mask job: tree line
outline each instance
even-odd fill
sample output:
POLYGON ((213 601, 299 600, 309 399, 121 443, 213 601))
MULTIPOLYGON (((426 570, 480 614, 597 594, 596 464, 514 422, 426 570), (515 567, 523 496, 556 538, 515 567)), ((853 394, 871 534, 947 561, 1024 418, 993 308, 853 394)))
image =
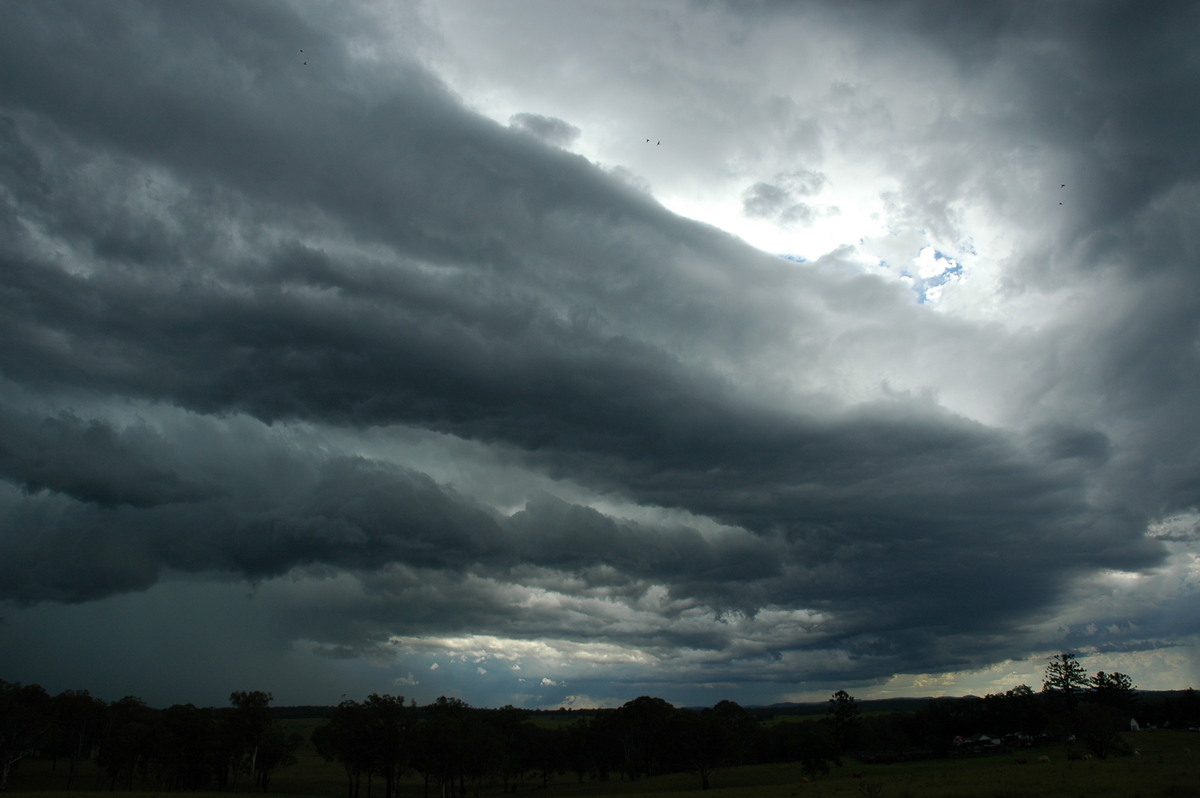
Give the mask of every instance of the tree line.
MULTIPOLYGON (((552 727, 535 722, 536 713, 508 706, 498 709, 475 709, 460 700, 442 697, 428 706, 406 705, 402 697, 373 694, 364 701, 345 700, 335 710, 328 723, 314 730, 311 742, 327 761, 340 763, 346 775, 347 798, 394 798, 398 775, 407 771, 421 777, 426 797, 477 796, 484 785, 495 784, 505 793, 533 779, 543 785, 556 775, 567 774, 581 782, 585 780, 634 779, 675 772, 695 772, 702 788, 709 788, 711 775, 720 769, 751 762, 800 761, 810 773, 826 773, 841 754, 838 720, 833 714, 821 721, 762 725, 754 713, 727 699, 704 709, 679 709, 662 699, 643 695, 615 709, 591 710, 571 722, 552 727)), ((844 693, 848 707, 854 700, 844 693)))
POLYGON ((1006 744, 989 746, 991 754, 1040 741, 1072 742, 1081 750, 1101 758, 1130 752, 1119 732, 1129 729, 1133 712, 1148 722, 1182 727, 1200 716, 1200 696, 1191 690, 1150 700, 1139 695, 1129 676, 1119 673, 1087 675, 1072 653, 1051 658, 1039 693, 1025 685, 981 698, 931 699, 917 711, 863 714, 857 701, 843 689, 834 693, 817 716, 787 717, 781 708, 744 708, 732 701, 722 701, 707 709, 680 709, 659 698, 642 696, 616 708, 577 713, 574 721, 552 727, 535 722, 539 714, 515 708, 475 709, 457 699, 440 698, 430 706, 405 705, 403 698, 372 694, 365 702, 345 701, 336 708, 328 724, 314 731, 313 744, 328 761, 343 765, 348 798, 372 798, 374 790, 392 798, 397 775, 408 770, 423 778, 426 798, 476 797, 484 784, 496 784, 505 792, 531 777, 545 782, 554 774, 567 774, 579 780, 635 779, 667 773, 694 772, 705 789, 716 771, 738 765, 795 762, 812 778, 826 773, 846 756, 875 761, 952 756, 976 748, 960 747, 966 738, 983 733, 1006 744))
POLYGON ((35 756, 51 759, 53 773, 65 771, 62 782, 66 789, 133 789, 135 777, 165 791, 232 790, 249 784, 265 792, 275 771, 294 762, 294 753, 304 740, 297 734, 287 734, 272 716, 269 706, 273 695, 262 691, 234 691, 228 708, 199 708, 189 703, 156 710, 132 695, 110 703, 96 698, 84 690, 69 690, 53 696, 39 685, 21 685, 0 680, 0 789, 6 789, 10 775, 23 759, 35 756), (97 766, 92 784, 79 784, 80 763, 91 761, 97 766))
MULTIPOLYGON (((1066 741, 1100 758, 1129 752, 1119 732, 1128 730, 1134 714, 1148 724, 1186 726, 1200 720, 1200 699, 1194 690, 1144 697, 1125 674, 1099 672, 1089 677, 1074 655, 1065 652, 1049 660, 1040 692, 1024 685, 980 698, 932 699, 915 711, 863 714, 854 697, 839 689, 817 713, 799 717, 780 707, 745 708, 727 699, 708 708, 678 709, 663 699, 643 695, 617 708, 549 714, 567 722, 543 723, 548 714, 513 707, 485 710, 445 696, 423 707, 397 696, 372 694, 362 701, 347 700, 328 711, 327 721, 311 734, 314 750, 344 773, 347 798, 396 798, 401 776, 414 775, 422 781, 426 798, 476 797, 486 787, 507 792, 564 775, 579 780, 637 779, 667 773, 692 772, 705 789, 720 769, 749 764, 796 762, 811 778, 825 774, 845 756, 878 762, 1000 751, 963 744, 982 732, 1011 746, 1049 740, 1066 741)), ((165 791, 268 789, 273 773, 292 763, 302 738, 285 732, 269 705, 273 696, 263 691, 233 692, 229 707, 213 709, 181 704, 157 711, 132 696, 108 704, 78 690, 50 696, 41 687, 0 682, 0 787, 23 756, 49 757, 70 790, 77 785, 78 763, 94 760, 98 781, 89 788, 132 789, 135 776, 165 791)))

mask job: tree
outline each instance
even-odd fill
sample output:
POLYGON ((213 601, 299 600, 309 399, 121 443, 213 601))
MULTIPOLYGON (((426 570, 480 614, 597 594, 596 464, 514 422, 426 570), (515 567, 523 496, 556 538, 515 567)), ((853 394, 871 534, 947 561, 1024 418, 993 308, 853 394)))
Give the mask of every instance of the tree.
POLYGON ((480 789, 484 782, 501 770, 504 756, 504 747, 500 733, 491 725, 485 722, 476 714, 468 713, 463 719, 460 744, 460 794, 465 795, 466 786, 469 782, 474 798, 479 798, 480 789))
POLYGON ((641 696, 628 702, 618 709, 615 716, 621 733, 626 771, 631 778, 658 774, 665 769, 668 753, 669 727, 676 709, 664 699, 646 696, 641 696))
POLYGON ((230 694, 231 711, 226 715, 224 728, 230 787, 236 786, 238 775, 243 772, 249 773, 255 782, 259 782, 258 754, 260 749, 273 722, 268 704, 274 699, 270 692, 257 691, 235 691, 230 694))
POLYGON ((358 798, 362 774, 371 770, 369 730, 362 705, 353 700, 347 700, 338 705, 328 723, 314 730, 311 739, 315 749, 327 762, 338 761, 342 763, 347 777, 347 798, 358 798))
POLYGON ((127 696, 109 705, 105 727, 99 746, 97 762, 109 778, 109 790, 115 790, 118 779, 124 777, 128 789, 132 790, 135 774, 146 770, 150 752, 155 744, 158 728, 158 713, 135 696, 127 696))
POLYGON ((1118 672, 1107 674, 1100 670, 1092 678, 1089 684, 1091 697, 1094 702, 1127 713, 1132 710, 1135 697, 1135 692, 1136 687, 1129 676, 1118 672))
POLYGON ((36 753, 41 744, 49 739, 53 726, 50 697, 40 685, 21 685, 0 680, 0 789, 5 789, 12 767, 25 757, 36 753))
POLYGON ((258 747, 256 781, 262 792, 267 792, 271 777, 276 770, 297 764, 295 752, 303 742, 303 738, 296 732, 286 733, 276 724, 267 727, 258 747))
POLYGON ((215 711, 209 708, 198 708, 191 704, 172 706, 158 713, 152 744, 151 755, 160 786, 171 791, 197 791, 207 787, 218 778, 224 766, 217 728, 215 711))
POLYGON ((1068 707, 1074 707, 1080 692, 1088 687, 1088 678, 1085 670, 1072 653, 1063 652, 1051 658, 1045 670, 1042 692, 1062 699, 1068 707))
POLYGON ((837 690, 829 700, 830 707, 827 711, 827 719, 836 740, 842 751, 852 748, 857 742, 860 725, 859 710, 854 698, 844 690, 837 690))
POLYGON ((460 699, 441 696, 431 705, 422 708, 422 716, 415 729, 411 754, 413 766, 424 778, 426 795, 431 780, 437 785, 441 798, 448 798, 458 781, 460 792, 465 791, 465 779, 468 768, 468 748, 471 731, 468 727, 469 705, 460 699))
POLYGON ((739 705, 731 701, 721 701, 712 708, 698 711, 681 710, 675 713, 671 722, 671 736, 679 745, 680 760, 700 775, 702 789, 709 790, 711 774, 718 769, 739 763, 747 744, 757 727, 753 717, 739 705))
POLYGON ((799 730, 799 747, 797 758, 806 774, 811 777, 828 774, 830 769, 830 761, 840 765, 839 745, 835 737, 828 728, 817 722, 806 722, 796 724, 799 730))
POLYGON ((105 709, 105 703, 92 697, 87 690, 67 690, 54 697, 51 702, 55 723, 55 755, 64 754, 69 758, 69 767, 66 785, 67 790, 72 789, 77 771, 78 761, 89 759, 103 724, 105 709))
POLYGON ((408 717, 404 705, 404 698, 387 695, 371 694, 361 706, 362 718, 366 725, 365 734, 368 744, 368 773, 380 773, 385 779, 385 798, 393 798, 397 788, 397 781, 407 762, 408 717))

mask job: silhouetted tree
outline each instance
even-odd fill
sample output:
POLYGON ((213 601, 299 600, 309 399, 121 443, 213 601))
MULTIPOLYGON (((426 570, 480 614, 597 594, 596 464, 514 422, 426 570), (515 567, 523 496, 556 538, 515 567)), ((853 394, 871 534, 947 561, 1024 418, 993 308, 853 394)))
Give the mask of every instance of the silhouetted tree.
POLYGON ((404 698, 387 695, 371 694, 361 706, 361 718, 365 725, 366 751, 367 757, 366 768, 369 773, 383 775, 385 782, 385 798, 393 798, 397 788, 397 781, 407 762, 408 714, 404 705, 404 698))
POLYGON ((0 789, 6 788, 9 776, 14 766, 25 757, 35 754, 42 745, 49 743, 53 729, 53 720, 50 697, 40 685, 21 685, 0 680, 0 789))
POLYGON ((799 725, 797 761, 801 763, 803 770, 810 776, 829 774, 830 762, 840 764, 840 747, 836 737, 826 725, 814 722, 804 722, 799 725))
POLYGON ((460 794, 465 795, 468 785, 474 796, 478 798, 481 785, 501 769, 504 753, 502 741, 496 729, 474 713, 467 712, 462 720, 461 733, 462 737, 459 748, 460 794))
POLYGON ((135 773, 146 771, 150 753, 154 745, 158 719, 156 711, 146 706, 142 700, 134 696, 127 696, 109 705, 105 727, 98 747, 97 762, 109 779, 109 790, 115 790, 118 779, 124 778, 127 789, 132 790, 135 773))
POLYGON ((733 701, 722 701, 712 708, 698 711, 677 710, 672 719, 672 738, 678 742, 680 759, 700 775, 702 789, 710 789, 710 777, 716 770, 740 763, 746 746, 757 724, 747 712, 733 701))
POLYGON ((517 715, 505 717, 505 710, 501 710, 501 725, 496 729, 505 750, 500 771, 505 789, 513 777, 528 771, 534 771, 540 775, 542 787, 548 786, 551 774, 574 768, 574 761, 571 747, 575 738, 572 727, 554 731, 523 720, 515 725, 509 725, 517 715))
POLYGON ((420 718, 416 725, 412 750, 412 765, 424 778, 426 796, 431 781, 437 785, 441 798, 446 798, 454 792, 456 785, 460 793, 465 793, 468 764, 468 746, 472 743, 468 720, 469 705, 458 699, 441 696, 433 704, 422 708, 420 718))
POLYGON ((90 759, 93 750, 96 745, 103 725, 106 707, 104 702, 92 697, 87 690, 67 690, 55 696, 51 701, 54 720, 55 754, 68 757, 69 765, 66 787, 69 791, 73 787, 79 761, 90 759))
MULTIPOLYGON (((507 705, 499 709, 488 712, 483 720, 492 727, 500 741, 503 753, 498 768, 498 772, 502 780, 503 791, 508 792, 511 781, 525 770, 538 769, 544 763, 548 768, 553 766, 553 762, 538 756, 538 745, 532 739, 535 727, 525 722, 528 717, 527 711, 507 705)), ((543 783, 548 779, 548 770, 543 770, 543 783)))
POLYGON ((1072 708, 1076 705, 1079 694, 1088 686, 1087 673, 1072 653, 1063 652, 1050 659, 1044 673, 1043 693, 1050 695, 1061 701, 1068 708, 1072 708))
POLYGON ((829 707, 826 718, 841 750, 846 751, 857 745, 860 723, 859 711, 855 699, 844 690, 837 690, 829 700, 829 707))
POLYGON ((1091 679, 1089 684, 1091 700, 1098 704, 1109 707, 1127 714, 1132 712, 1136 694, 1136 687, 1129 676, 1119 672, 1107 674, 1103 671, 1098 671, 1091 679))
MULTIPOLYGON (((276 724, 267 727, 261 738, 258 746, 256 783, 263 793, 267 792, 272 776, 277 770, 295 765, 297 761, 295 753, 304 740, 297 732, 287 733, 276 724)), ((392 789, 389 785, 389 797, 392 789)))
POLYGON ((212 709, 202 709, 189 704, 172 706, 156 714, 150 752, 159 783, 164 789, 193 792, 205 788, 218 779, 224 764, 215 713, 212 709))
POLYGON ((327 762, 338 761, 343 765, 347 778, 347 798, 355 798, 359 795, 362 775, 373 768, 370 754, 371 742, 368 738, 369 728, 362 705, 353 700, 346 700, 338 705, 328 722, 313 731, 311 739, 315 749, 327 762))
POLYGON ((621 735, 624 757, 624 770, 631 778, 652 775, 662 772, 669 753, 669 740, 668 732, 675 709, 671 704, 660 698, 641 696, 623 705, 616 713, 616 719, 621 735))
POLYGON ((229 700, 232 707, 225 716, 222 732, 226 748, 228 776, 228 785, 234 789, 241 773, 248 773, 255 783, 259 785, 259 769, 258 760, 260 749, 273 722, 269 706, 273 698, 272 693, 256 690, 252 691, 235 691, 230 694, 229 700))

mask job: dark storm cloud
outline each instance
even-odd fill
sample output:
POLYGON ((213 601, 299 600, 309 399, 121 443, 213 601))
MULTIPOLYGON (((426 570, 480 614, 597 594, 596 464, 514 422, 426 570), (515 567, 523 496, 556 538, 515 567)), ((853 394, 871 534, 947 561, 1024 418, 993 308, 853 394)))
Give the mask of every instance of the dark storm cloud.
MULTIPOLYGON (((679 580, 684 593, 727 593, 726 580, 755 579, 778 573, 777 551, 770 544, 744 533, 712 542, 687 527, 659 528, 607 518, 596 511, 545 497, 509 518, 494 515, 422 474, 359 458, 310 456, 305 458, 244 430, 224 444, 241 462, 191 452, 191 462, 172 463, 180 454, 164 453, 162 436, 144 427, 119 431, 104 423, 9 413, 5 418, 5 478, 37 497, 31 501, 10 493, 3 505, 7 528, 24 531, 6 540, 3 586, 6 599, 83 601, 154 583, 162 571, 231 573, 255 580, 278 576, 293 568, 322 564, 362 570, 401 565, 431 574, 474 567, 503 577, 515 568, 529 566, 583 573, 605 567, 626 580, 679 580)), ((221 437, 220 429, 206 425, 196 435, 221 437)))
POLYGON ((146 507, 169 503, 194 501, 205 497, 211 492, 201 485, 187 485, 170 466, 162 462, 164 443, 151 432, 137 430, 121 435, 95 421, 87 422, 68 414, 47 419, 31 413, 14 412, 0 405, 0 476, 18 484, 31 493, 45 490, 58 491, 84 502, 93 502, 104 506, 127 505, 146 507), (129 438, 150 437, 148 441, 133 442, 129 438))
MULTIPOLYGON (((582 158, 556 149, 579 133, 560 119, 518 113, 509 129, 471 113, 419 65, 360 61, 330 28, 274 4, 37 4, 10 6, 0 41, 0 386, 0 529, 0 598, 81 603, 150 588, 168 572, 265 582, 297 574, 354 574, 357 593, 279 613, 287 632, 331 656, 374 652, 392 634, 587 638, 641 646, 747 652, 735 676, 784 680, 805 646, 846 655, 811 665, 812 672, 866 679, 902 670, 965 667, 1012 654, 1004 636, 1062 600, 1072 579, 1106 569, 1144 570, 1164 561, 1164 541, 1143 535, 1149 520, 1198 504, 1196 239, 1188 224, 1195 155, 1165 156, 1195 133, 1190 109, 1168 124, 1159 105, 1195 85, 1194 61, 1150 79, 1143 120, 1111 106, 1096 82, 1069 112, 1005 122, 1044 142, 1079 124, 1105 160, 1055 262, 1056 280, 1097 269, 1096 251, 1121 274, 1104 313, 1073 309, 1024 337, 919 310, 904 290, 832 256, 803 268, 756 252, 714 229, 675 217, 582 158), (286 434, 307 424, 369 439, 387 426, 423 429, 503 450, 515 470, 713 523, 649 520, 528 489, 506 510, 420 470, 286 434), (884 384, 896 360, 951 386, 1003 393, 1021 422, 991 426, 954 414, 919 392, 852 400, 835 395, 839 381, 884 384), (784 634, 735 626, 793 608, 825 613, 830 620, 784 634), (603 614, 618 606, 659 617, 661 624, 603 614), (579 606, 526 602, 535 590, 579 606), (755 677, 761 656, 787 664, 755 677), (193 421, 160 422, 165 407, 193 421)), ((976 69, 1025 41, 1029 31, 998 8, 970 19, 958 6, 912 3, 888 11, 916 36, 990 43, 959 61, 976 69)), ((742 199, 748 215, 803 223, 826 176, 801 170, 752 185, 742 199)), ((1084 63, 1139 66, 1081 35, 1066 37, 1084 63)), ((1072 96, 1076 72, 1036 95, 1047 104, 1072 96)), ((1138 27, 1133 48, 1149 48, 1176 34, 1138 27)), ((1118 14, 1106 11, 1089 23, 1115 33, 1118 14)))
POLYGON ((177 511, 164 507, 145 509, 82 504, 50 493, 31 501, 4 501, 6 525, 21 534, 8 536, 2 580, 7 599, 84 601, 153 584, 165 568, 186 572, 226 572, 254 579, 280 575, 293 567, 321 562, 350 567, 372 567, 398 561, 443 568, 458 568, 485 557, 503 557, 496 524, 490 517, 432 484, 426 477, 351 459, 334 459, 320 464, 288 463, 281 452, 272 457, 278 484, 232 484, 238 473, 208 474, 209 479, 226 479, 220 497, 177 511))

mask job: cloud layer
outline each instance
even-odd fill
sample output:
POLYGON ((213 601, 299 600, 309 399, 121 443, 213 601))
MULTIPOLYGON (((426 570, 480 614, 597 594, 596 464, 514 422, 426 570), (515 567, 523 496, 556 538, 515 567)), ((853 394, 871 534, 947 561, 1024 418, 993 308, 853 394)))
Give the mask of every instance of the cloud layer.
MULTIPOLYGON (((100 6, 15 5, 0 35, 0 527, 1 630, 25 648, 0 657, 8 678, 90 687, 87 674, 64 671, 45 634, 110 623, 123 611, 161 627, 185 594, 235 616, 232 653, 279 664, 277 694, 330 702, 329 685, 386 682, 487 703, 545 703, 652 688, 681 701, 723 690, 767 701, 815 686, 978 668, 1064 646, 1136 651, 1186 644, 1193 627, 1200 359, 1195 114, 1179 104, 1200 78, 1180 31, 1197 21, 1191 4, 1147 15, 1120 3, 962 15, 953 3, 893 3, 881 19, 864 5, 667 6, 655 23, 735 43, 808 24, 860 49, 843 64, 865 76, 905 55, 935 96, 837 78, 756 107, 749 87, 741 125, 649 152, 641 128, 628 137, 659 165, 616 169, 584 155, 605 129, 567 99, 490 118, 442 78, 457 11, 357 17, 331 6, 217 4, 200 8, 128 1, 100 6), (728 198, 744 216, 795 230, 854 215, 824 196, 847 181, 854 152, 887 174, 872 201, 887 211, 888 228, 798 262, 759 251, 718 228, 673 214, 638 185, 670 195, 716 164, 742 163, 728 198), (812 145, 796 160, 747 154, 783 135, 812 145), (915 260, 926 246, 958 265, 940 274, 915 260), (1104 602, 1116 573, 1127 579, 1125 604, 1104 602), (793 102, 822 96, 804 116, 793 102)), ((678 114, 699 113, 746 77, 719 57, 730 85, 689 77, 687 40, 657 53, 663 81, 707 81, 678 114)), ((186 688, 220 700, 212 672, 238 676, 228 660, 186 688)), ((600 48, 581 55, 587 66, 630 61, 600 48)), ((125 685, 116 659, 105 684, 125 685)))

